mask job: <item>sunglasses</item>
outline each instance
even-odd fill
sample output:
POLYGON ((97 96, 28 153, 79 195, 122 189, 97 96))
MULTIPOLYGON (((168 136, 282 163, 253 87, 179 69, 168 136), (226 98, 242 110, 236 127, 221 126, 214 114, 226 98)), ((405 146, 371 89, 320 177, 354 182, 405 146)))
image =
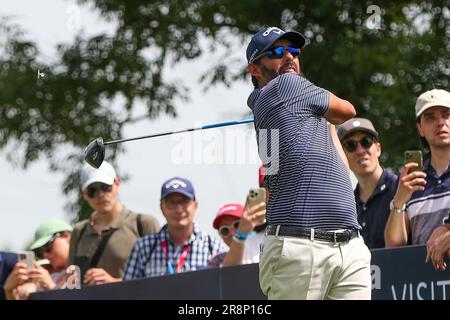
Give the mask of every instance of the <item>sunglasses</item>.
POLYGON ((359 141, 351 139, 344 143, 343 146, 344 147, 346 151, 351 152, 349 153, 355 152, 359 143, 365 150, 369 149, 372 145, 374 141, 373 137, 369 136, 365 136, 360 140, 359 141))
POLYGON ((301 50, 300 48, 292 46, 281 46, 273 48, 272 48, 262 53, 262 56, 266 56, 270 59, 278 59, 283 57, 285 50, 287 50, 293 57, 297 57, 300 54, 301 50))
POLYGON ((88 196, 88 197, 92 198, 96 197, 99 193, 101 191, 105 193, 113 191, 112 190, 112 185, 105 184, 103 183, 99 183, 101 184, 92 185, 88 186, 86 192, 88 196))
POLYGON ((239 220, 235 220, 231 225, 225 225, 221 226, 218 230, 220 236, 224 238, 231 236, 231 228, 234 228, 232 229, 237 230, 239 226, 239 220))
POLYGON ((61 236, 61 233, 57 232, 59 233, 54 234, 50 240, 47 243, 40 247, 34 250, 37 257, 43 258, 44 257, 44 253, 48 253, 51 251, 52 247, 53 244, 56 239, 61 236))

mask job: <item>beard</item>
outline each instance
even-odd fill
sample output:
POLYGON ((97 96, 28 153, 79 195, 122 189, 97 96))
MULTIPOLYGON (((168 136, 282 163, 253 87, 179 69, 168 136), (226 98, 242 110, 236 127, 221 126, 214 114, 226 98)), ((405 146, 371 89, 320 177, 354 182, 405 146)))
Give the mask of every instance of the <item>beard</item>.
MULTIPOLYGON (((289 68, 293 68, 296 69, 296 65, 291 61, 288 61, 279 68, 279 70, 271 69, 263 65, 261 65, 262 76, 265 82, 265 83, 269 83, 270 81, 274 79, 278 76, 284 73, 283 70, 285 70, 289 68)), ((298 72, 299 75, 301 75, 301 72, 298 72)))
POLYGON ((272 69, 267 68, 266 66, 262 65, 261 68, 262 74, 263 80, 264 78, 265 83, 269 83, 270 81, 274 79, 279 75, 277 71, 272 69))

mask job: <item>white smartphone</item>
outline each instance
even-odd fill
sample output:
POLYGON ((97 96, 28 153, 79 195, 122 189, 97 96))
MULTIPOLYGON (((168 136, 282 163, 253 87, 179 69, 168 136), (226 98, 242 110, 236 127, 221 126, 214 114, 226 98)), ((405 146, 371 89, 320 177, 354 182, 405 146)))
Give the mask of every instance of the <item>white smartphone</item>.
POLYGON ((18 255, 18 262, 22 262, 26 264, 26 268, 29 269, 33 268, 34 267, 35 259, 35 253, 32 251, 22 251, 17 253, 18 255))

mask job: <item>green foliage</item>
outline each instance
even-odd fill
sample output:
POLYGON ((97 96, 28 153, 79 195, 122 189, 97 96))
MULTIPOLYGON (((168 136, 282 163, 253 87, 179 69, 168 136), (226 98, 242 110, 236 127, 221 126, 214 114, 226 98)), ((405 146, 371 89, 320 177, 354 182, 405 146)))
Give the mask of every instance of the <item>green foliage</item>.
MULTIPOLYGON (((379 28, 369 29, 366 24, 374 15, 366 9, 374 3, 348 0, 325 1, 250 0, 246 1, 214 0, 125 1, 121 0, 79 0, 79 4, 92 4, 105 18, 117 23, 117 28, 113 36, 102 34, 88 39, 78 36, 72 44, 58 46, 57 62, 45 65, 36 61, 39 54, 38 47, 7 19, 0 20, 0 42, 2 50, 0 62, 0 150, 10 146, 10 159, 24 167, 40 157, 48 158, 51 169, 67 173, 63 188, 68 197, 68 210, 78 216, 86 216, 88 211, 78 195, 78 171, 82 162, 82 151, 88 142, 100 135, 106 140, 122 138, 122 126, 141 120, 133 116, 133 109, 138 101, 146 105, 145 117, 153 119, 162 113, 177 116, 174 101, 187 99, 188 93, 181 76, 169 82, 163 71, 185 60, 196 59, 208 50, 216 53, 215 59, 201 78, 205 86, 217 84, 229 85, 239 79, 251 80, 246 71, 245 48, 250 36, 262 27, 272 25, 302 32, 308 40, 301 56, 302 70, 311 81, 350 101, 356 106, 359 116, 370 118, 380 132, 384 151, 383 159, 386 166, 397 167, 401 162, 403 150, 420 147, 414 124, 414 103, 419 94, 434 87, 448 89, 450 71, 449 12, 450 0, 434 1, 378 1, 382 19, 379 28), (111 105, 118 97, 124 101, 122 106, 113 110, 111 105), (44 78, 36 79, 37 68, 46 73, 44 78), (239 53, 230 49, 239 44, 239 53), (206 39, 207 48, 200 46, 206 39)), ((112 145, 108 150, 113 161, 121 148, 112 145)))

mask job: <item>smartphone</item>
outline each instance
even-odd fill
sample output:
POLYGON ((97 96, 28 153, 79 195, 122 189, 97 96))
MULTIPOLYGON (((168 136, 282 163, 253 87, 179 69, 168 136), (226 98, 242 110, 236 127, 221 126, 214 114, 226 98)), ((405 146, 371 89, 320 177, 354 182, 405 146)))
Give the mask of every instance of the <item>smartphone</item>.
POLYGON ((50 261, 47 259, 43 259, 36 261, 36 264, 44 268, 48 271, 50 272, 52 269, 52 267, 50 261))
POLYGON ((249 190, 248 197, 248 203, 249 207, 252 207, 261 203, 261 202, 266 203, 266 189, 262 187, 258 188, 253 188, 249 190))
POLYGON ((423 158, 422 151, 418 150, 406 150, 404 154, 404 164, 408 163, 413 162, 418 164, 418 166, 410 169, 409 173, 416 171, 423 171, 423 158))
POLYGON ((35 259, 35 253, 32 251, 20 251, 22 252, 18 252, 18 262, 22 262, 26 264, 26 268, 29 269, 33 268, 34 267, 35 259))

